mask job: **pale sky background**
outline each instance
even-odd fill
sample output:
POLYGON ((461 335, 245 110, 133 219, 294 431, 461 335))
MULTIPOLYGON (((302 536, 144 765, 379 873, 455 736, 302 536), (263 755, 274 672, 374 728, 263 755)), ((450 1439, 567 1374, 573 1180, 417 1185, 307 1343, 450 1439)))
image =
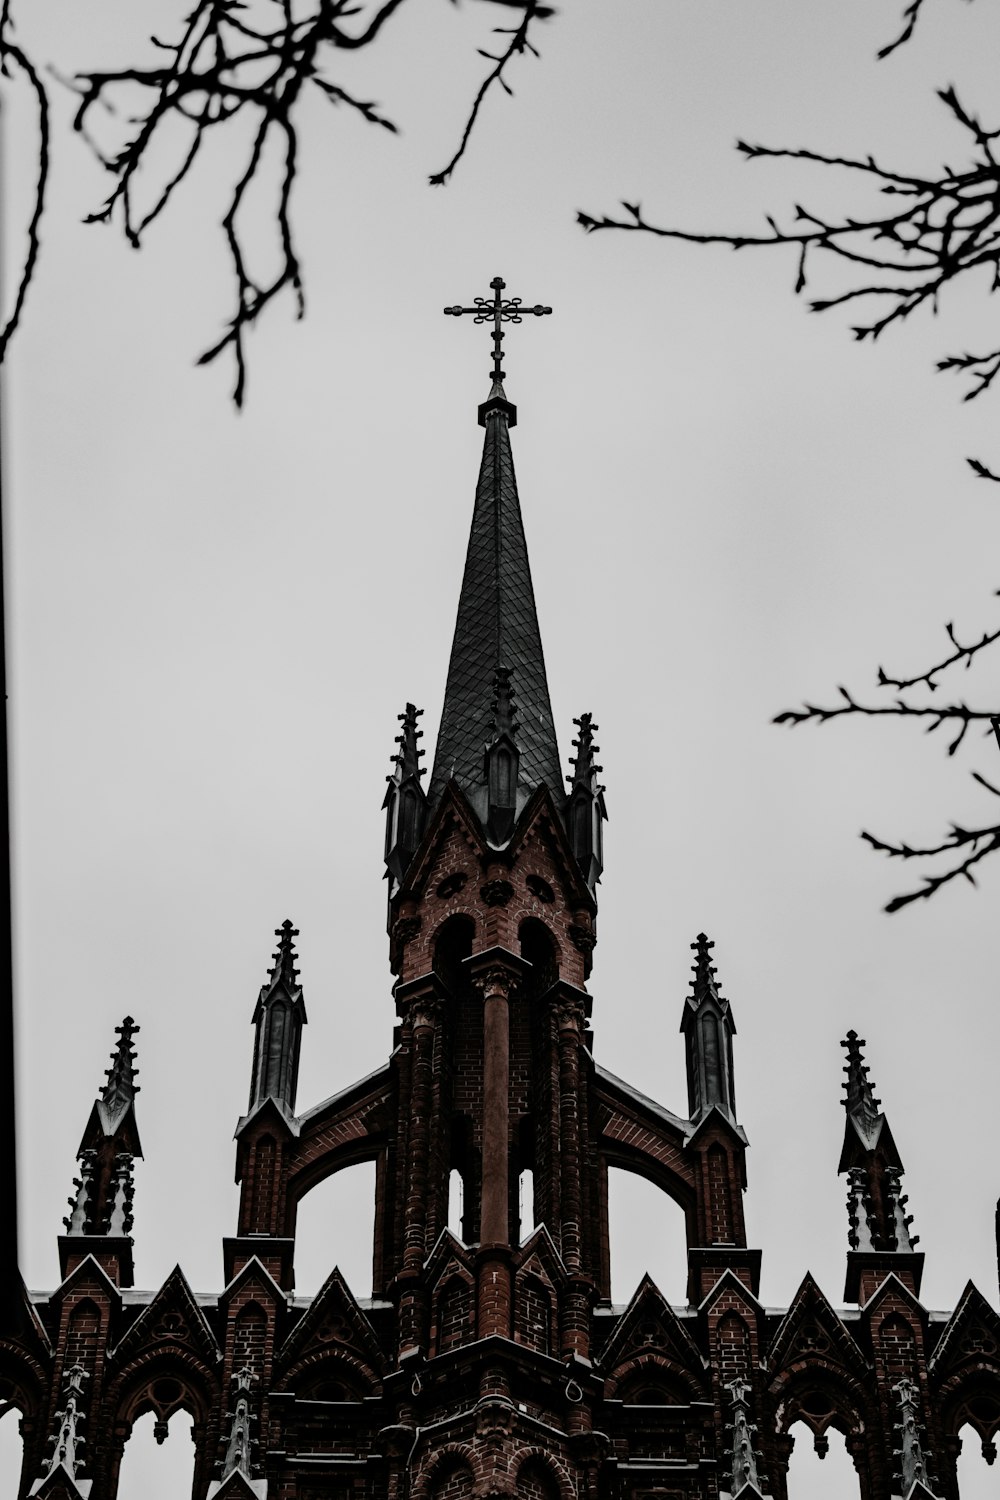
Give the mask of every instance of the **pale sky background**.
MULTIPOLYGON (((902 1155, 931 1309, 952 1309, 969 1277, 996 1302, 998 977, 995 939, 1000 859, 986 863, 979 892, 957 886, 890 919, 880 907, 916 875, 868 852, 857 830, 931 842, 955 819, 995 816, 968 770, 1000 776, 995 743, 978 739, 957 764, 910 725, 771 728, 776 711, 872 684, 876 666, 919 668, 941 651, 945 619, 969 633, 996 625, 998 491, 966 470, 967 453, 1000 467, 999 392, 967 406, 934 359, 997 339, 981 284, 871 347, 854 345, 847 317, 806 315, 790 253, 694 249, 635 236, 583 236, 573 216, 640 197, 651 219, 697 229, 760 229, 764 210, 863 205, 840 179, 737 157, 735 138, 879 155, 901 170, 965 164, 964 139, 931 92, 954 80, 971 107, 994 107, 997 9, 929 0, 916 40, 888 63, 873 60, 899 23, 898 0, 569 0, 510 74, 517 98, 493 95, 451 187, 425 185, 453 151, 501 6, 410 0, 368 56, 334 60, 328 75, 380 104, 404 131, 396 139, 316 96, 303 109, 294 215, 309 307, 302 324, 285 298, 252 335, 246 411, 230 407, 231 366, 192 367, 225 322, 232 294, 218 218, 238 157, 222 138, 139 254, 110 229, 83 225, 110 181, 66 127, 73 100, 57 88, 53 174, 41 262, 7 374, 7 502, 23 1266, 33 1289, 58 1284, 57 1243, 80 1135, 123 1014, 140 1022, 135 1284, 155 1288, 178 1261, 196 1291, 221 1289, 223 1236, 235 1231, 232 1132, 248 1095, 253 1006, 282 918, 295 920, 308 1014, 297 1103, 304 1110, 384 1062, 392 1041, 380 808, 398 714, 408 698, 425 707, 429 763, 442 696, 481 445, 475 405, 488 393, 489 337, 440 313, 504 275, 510 293, 555 309, 507 338, 508 395, 520 408, 514 450, 561 752, 568 757, 574 714, 595 712, 610 816, 592 990, 597 1059, 679 1113, 687 1109, 679 1022, 695 933, 707 930, 736 1020, 737 1105, 749 1142, 749 1242, 763 1249, 762 1301, 786 1305, 808 1268, 839 1306, 847 1252, 839 1037, 857 1028, 902 1155)), ((145 59, 147 34, 174 35, 184 4, 20 0, 20 40, 61 72, 145 59)), ((360 1297, 371 1290, 367 1183, 303 1211, 299 1290, 311 1291, 338 1261, 360 1297)), ((675 1302, 684 1299, 679 1215, 623 1188, 616 1203, 615 1296, 627 1300, 646 1267, 675 1302)), ((19 90, 11 90, 6 149, 12 262, 34 149, 19 90)), ((174 1495, 166 1467, 169 1443, 133 1493, 174 1495)), ((962 1500, 998 1492, 975 1450, 962 1500)), ((826 1465, 794 1494, 844 1494, 826 1465)), ((817 293, 838 284, 815 263, 817 293)))

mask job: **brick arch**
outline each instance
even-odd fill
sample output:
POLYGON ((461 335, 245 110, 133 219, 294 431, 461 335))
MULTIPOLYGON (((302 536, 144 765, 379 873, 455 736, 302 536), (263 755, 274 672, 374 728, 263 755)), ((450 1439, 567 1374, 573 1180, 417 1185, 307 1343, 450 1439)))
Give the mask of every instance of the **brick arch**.
POLYGON ((42 1412, 46 1401, 49 1376, 42 1363, 12 1341, 0 1340, 0 1400, 10 1400, 25 1417, 34 1417, 42 1412), (14 1394, 5 1394, 8 1387, 14 1394))
POLYGON ((713 1342, 715 1363, 722 1373, 722 1379, 726 1380, 737 1374, 748 1376, 750 1372, 752 1345, 749 1326, 744 1317, 730 1309, 719 1318, 713 1342))
POLYGON ((474 1482, 475 1474, 474 1452, 468 1444, 447 1444, 438 1449, 423 1467, 412 1483, 410 1500, 427 1500, 428 1496, 437 1493, 439 1470, 442 1479, 446 1479, 448 1471, 464 1469, 468 1472, 470 1492, 474 1482))
POLYGON ((258 1374, 264 1362, 270 1321, 267 1311, 259 1301, 251 1300, 239 1308, 232 1318, 232 1342, 234 1369, 248 1363, 258 1374))
POLYGON ((897 1310, 890 1308, 872 1327, 872 1340, 884 1360, 889 1378, 894 1381, 903 1375, 912 1376, 916 1374, 919 1361, 917 1329, 897 1310))
POLYGON ((661 1382, 673 1391, 681 1391, 685 1394, 678 1404, 684 1404, 688 1401, 705 1399, 707 1392, 705 1386, 689 1371, 661 1352, 647 1349, 618 1364, 606 1380, 606 1396, 617 1399, 628 1400, 628 1396, 621 1394, 622 1390, 646 1382, 654 1383, 661 1382))
POLYGON ((521 1449, 516 1455, 511 1467, 518 1493, 520 1493, 521 1476, 526 1466, 538 1466, 551 1482, 559 1500, 577 1500, 575 1484, 569 1472, 559 1459, 546 1449, 537 1446, 521 1449))
POLYGON ((474 1281, 468 1273, 457 1267, 435 1288, 433 1302, 432 1329, 435 1349, 438 1353, 467 1341, 474 1336, 474 1318, 475 1314, 474 1281))
POLYGON ((191 1352, 177 1347, 166 1349, 160 1347, 147 1350, 132 1360, 116 1374, 109 1384, 104 1404, 115 1420, 125 1422, 131 1428, 140 1417, 153 1410, 159 1419, 167 1420, 177 1411, 186 1410, 197 1424, 206 1422, 218 1403, 221 1393, 217 1375, 191 1352), (158 1382, 173 1381, 179 1388, 175 1397, 157 1387, 158 1382))
POLYGON ((517 1341, 544 1354, 551 1354, 558 1323, 558 1306, 552 1286, 548 1279, 542 1276, 536 1264, 520 1269, 516 1275, 514 1307, 515 1335, 517 1341))
POLYGON ((769 1385, 767 1393, 773 1404, 776 1431, 787 1434, 795 1422, 802 1421, 815 1435, 822 1435, 831 1426, 848 1437, 857 1436, 869 1429, 875 1430, 873 1409, 869 1394, 863 1384, 840 1366, 819 1355, 813 1355, 776 1374, 769 1385))
POLYGON ((459 910, 448 913, 429 934, 429 950, 432 968, 451 993, 460 993, 466 986, 461 983, 461 971, 458 965, 475 950, 477 938, 480 934, 480 925, 472 911, 459 910))
POLYGON ((993 1362, 979 1361, 953 1373, 942 1385, 937 1394, 937 1402, 941 1415, 942 1429, 946 1436, 957 1437, 964 1425, 971 1425, 984 1445, 993 1441, 1000 1430, 1000 1370, 993 1362))
POLYGON ((516 1481, 517 1495, 524 1500, 559 1500, 559 1491, 558 1482, 547 1463, 536 1457, 530 1457, 519 1465, 516 1481))
POLYGON ((280 1390, 297 1389, 325 1379, 338 1382, 357 1394, 347 1399, 359 1399, 380 1393, 380 1382, 378 1374, 354 1349, 343 1346, 333 1346, 312 1351, 291 1365, 275 1386, 280 1390))
POLYGON ((602 1171, 610 1167, 630 1172, 660 1189, 684 1212, 689 1231, 688 1237, 689 1243, 698 1243, 692 1236, 696 1206, 696 1194, 693 1186, 672 1163, 641 1145, 605 1141, 601 1143, 601 1157, 602 1171))
POLYGON ((542 995, 560 975, 563 965, 563 952, 561 943, 549 923, 532 912, 519 918, 517 928, 518 943, 521 954, 536 966, 532 976, 532 993, 542 995))

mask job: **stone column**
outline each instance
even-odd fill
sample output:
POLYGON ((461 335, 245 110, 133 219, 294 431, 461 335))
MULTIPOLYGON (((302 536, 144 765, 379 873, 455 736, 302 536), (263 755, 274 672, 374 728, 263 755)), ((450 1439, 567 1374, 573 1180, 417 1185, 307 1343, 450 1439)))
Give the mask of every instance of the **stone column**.
POLYGON ((569 1274, 569 1282, 562 1299, 561 1318, 562 1357, 589 1357, 590 1312, 594 1288, 591 1267, 584 1265, 584 1174, 586 1159, 582 1130, 580 1051, 583 1045, 586 993, 562 982, 553 995, 553 1015, 558 1051, 560 1155, 560 1221, 561 1253, 569 1274))
POLYGON ((480 1252, 477 1268, 478 1337, 493 1335, 511 1337, 511 1251, 509 1243, 509 1157, 510 1141, 509 1100, 509 998, 523 969, 527 967, 520 956, 496 946, 466 959, 474 984, 483 997, 483 1087, 480 1252))
POLYGON ((426 1253, 426 1210, 428 1189, 434 1043, 440 1006, 433 975, 428 975, 407 985, 403 993, 397 992, 397 1002, 409 1003, 404 1024, 409 1034, 411 1053, 411 1080, 403 1222, 403 1252, 401 1269, 398 1276, 400 1355, 424 1348, 426 1341, 426 1298, 422 1283, 423 1265, 426 1253))
POLYGON ((483 998, 483 1088, 481 1244, 506 1244, 508 1240, 509 1203, 509 997, 512 981, 510 973, 502 967, 490 967, 475 980, 483 998))

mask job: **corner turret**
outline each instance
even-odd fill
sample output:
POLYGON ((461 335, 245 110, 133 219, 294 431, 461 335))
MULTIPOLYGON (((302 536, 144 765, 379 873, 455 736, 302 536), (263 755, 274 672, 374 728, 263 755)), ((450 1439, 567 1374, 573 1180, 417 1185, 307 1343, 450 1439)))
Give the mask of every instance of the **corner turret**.
POLYGON ((570 789, 566 810, 566 825, 574 858, 589 888, 594 891, 603 871, 603 823, 607 818, 603 787, 596 779, 603 768, 595 762, 598 749, 593 736, 598 727, 592 720, 592 714, 584 713, 573 721, 580 734, 572 742, 577 752, 573 761, 574 770, 568 778, 570 789))
POLYGON ((116 1030, 119 1040, 112 1054, 104 1088, 93 1106, 78 1150, 79 1176, 73 1179, 74 1193, 69 1199, 70 1213, 63 1221, 66 1233, 58 1239, 63 1277, 89 1254, 93 1254, 116 1285, 131 1286, 133 1273, 132 1237, 133 1162, 143 1156, 135 1116, 135 1097, 139 1090, 133 1040, 139 1029, 129 1015, 116 1030))
POLYGON ((256 1029, 249 1108, 250 1114, 267 1099, 273 1099, 286 1116, 294 1115, 302 1027, 307 1021, 302 988, 298 981, 294 940, 298 932, 287 918, 275 934, 279 939, 268 981, 260 990, 253 1020, 256 1029))
POLYGON ((736 1030, 728 1000, 721 996, 710 954, 715 944, 700 932, 692 946, 696 954, 691 994, 686 998, 680 1029, 685 1035, 689 1112, 692 1123, 697 1124, 713 1107, 719 1109, 732 1123, 736 1122, 732 1040, 736 1030))
POLYGON ((419 779, 426 773, 419 763, 425 752, 417 746, 424 732, 417 728, 417 720, 424 712, 407 702, 404 713, 398 715, 403 731, 395 738, 398 749, 394 757, 394 771, 387 779, 388 785, 383 805, 386 816, 385 848, 384 855, 390 887, 390 901, 396 887, 402 882, 423 834, 426 812, 426 797, 419 779))

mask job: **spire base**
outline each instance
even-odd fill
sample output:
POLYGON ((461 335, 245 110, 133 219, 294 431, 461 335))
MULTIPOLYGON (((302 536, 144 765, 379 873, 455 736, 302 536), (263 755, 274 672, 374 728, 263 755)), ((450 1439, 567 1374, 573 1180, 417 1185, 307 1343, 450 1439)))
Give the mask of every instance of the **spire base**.
POLYGON ((919 1297, 925 1259, 923 1251, 858 1251, 848 1250, 844 1298, 847 1303, 863 1306, 878 1287, 890 1274, 894 1274, 919 1297))
POLYGON ((478 422, 481 427, 486 427, 489 416, 495 412, 499 412, 505 416, 508 428, 517 425, 517 408, 504 397, 492 394, 489 399, 478 406, 478 422))

